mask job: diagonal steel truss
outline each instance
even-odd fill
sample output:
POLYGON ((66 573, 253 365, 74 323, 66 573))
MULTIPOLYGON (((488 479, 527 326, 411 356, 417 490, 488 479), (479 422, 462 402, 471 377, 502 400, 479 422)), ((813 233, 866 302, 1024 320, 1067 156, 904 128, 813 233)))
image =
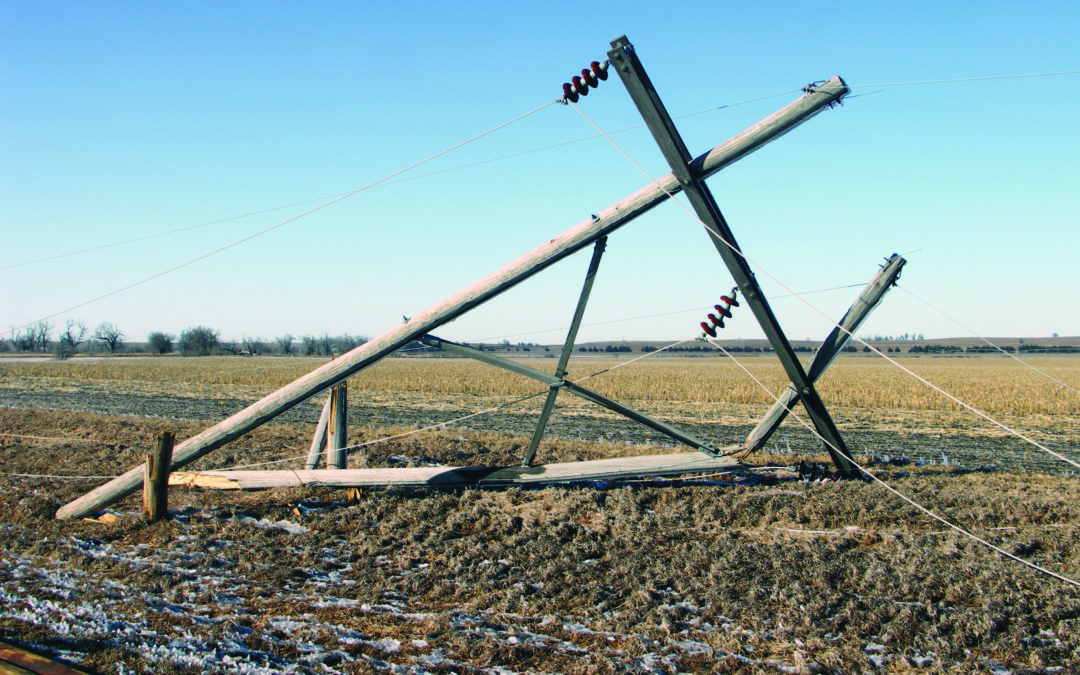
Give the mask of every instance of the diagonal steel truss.
POLYGON ((622 80, 669 164, 674 174, 766 335, 790 380, 839 471, 846 477, 857 477, 861 472, 850 460, 850 453, 824 404, 790 344, 703 178, 692 170, 690 154, 629 41, 623 36, 611 43, 612 48, 608 53, 610 62, 622 80))

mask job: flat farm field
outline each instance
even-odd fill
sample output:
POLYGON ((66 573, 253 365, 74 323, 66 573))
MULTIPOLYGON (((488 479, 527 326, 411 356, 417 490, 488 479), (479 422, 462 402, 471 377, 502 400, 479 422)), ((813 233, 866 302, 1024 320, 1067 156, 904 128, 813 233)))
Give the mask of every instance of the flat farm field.
MULTIPOLYGON (((824 462, 820 441, 791 419, 749 464, 768 467, 674 480, 622 481, 530 489, 439 491, 433 489, 341 491, 312 487, 236 493, 172 488, 169 521, 142 523, 137 496, 114 505, 102 519, 55 521, 56 508, 142 461, 156 433, 171 429, 183 440, 321 364, 321 360, 261 358, 121 358, 66 362, 0 360, 0 638, 100 672, 490 673, 743 672, 1060 672, 1080 669, 1080 592, 1075 586, 1011 561, 926 516, 873 482, 808 480, 790 469, 800 462, 824 462)), ((967 411, 880 359, 840 358, 820 383, 820 391, 857 460, 899 491, 1005 551, 1071 579, 1080 578, 1080 492, 1074 468, 967 411)), ((389 359, 349 381, 351 466, 497 465, 519 463, 545 394, 536 382, 464 360, 389 359)), ((734 363, 721 357, 572 360, 569 378, 722 446, 740 443, 773 399, 734 363)), ((1010 359, 906 358, 903 365, 1034 441, 1075 460, 1080 456, 1080 394, 1010 359)), ((537 459, 544 462, 672 452, 668 439, 562 393, 537 459)), ((319 398, 194 463, 193 470, 279 461, 271 468, 301 468, 322 402, 319 398)), ((1080 389, 1080 359, 1048 358, 1030 362, 1064 384, 1080 389)), ((787 385, 774 359, 757 357, 742 362, 773 393, 787 385)), ((550 371, 555 359, 530 359, 529 365, 550 371)))

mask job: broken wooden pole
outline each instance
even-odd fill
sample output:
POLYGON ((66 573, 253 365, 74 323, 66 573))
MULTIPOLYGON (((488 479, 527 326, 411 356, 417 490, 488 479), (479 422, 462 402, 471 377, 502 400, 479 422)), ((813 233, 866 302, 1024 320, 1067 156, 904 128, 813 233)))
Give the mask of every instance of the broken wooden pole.
POLYGON ((347 384, 343 383, 331 389, 331 403, 329 426, 332 432, 328 449, 327 468, 339 470, 346 468, 348 454, 345 449, 347 445, 347 418, 348 414, 347 395, 347 384))
POLYGON ((309 451, 305 466, 305 470, 313 470, 317 468, 320 459, 323 453, 327 438, 327 433, 333 397, 332 392, 323 407, 309 451))
MULTIPOLYGON (((628 197, 590 217, 498 270, 377 337, 298 379, 178 445, 173 456, 176 469, 186 465, 366 368, 411 342, 462 315, 607 235, 681 191, 680 182, 670 173, 628 197)), ((693 160, 690 165, 692 175, 704 179, 782 135, 840 100, 849 90, 841 78, 837 76, 734 137, 693 160)), ((56 516, 61 520, 88 516, 137 491, 141 472, 137 467, 58 509, 56 516)))
POLYGON ((168 510, 168 485, 174 441, 174 435, 166 430, 157 436, 154 450, 148 453, 146 462, 143 468, 143 518, 148 522, 155 522, 167 516, 168 510))
MULTIPOLYGON (((832 331, 812 358, 807 369, 807 376, 813 381, 819 379, 871 312, 897 280, 907 260, 894 253, 863 290, 836 328, 832 331)), ((744 452, 748 454, 759 450, 785 419, 791 408, 801 398, 795 386, 789 386, 746 439, 744 452)))
MULTIPOLYGON (((729 470, 741 466, 732 456, 711 457, 698 452, 611 458, 527 466, 485 467, 424 467, 329 470, 213 471, 174 473, 171 484, 210 489, 233 490, 256 490, 286 487, 314 486, 335 488, 395 486, 402 487, 492 487, 516 485, 536 485, 601 480, 613 480, 641 477, 660 477, 729 470)), ((734 451, 738 446, 732 446, 726 451, 734 451)))

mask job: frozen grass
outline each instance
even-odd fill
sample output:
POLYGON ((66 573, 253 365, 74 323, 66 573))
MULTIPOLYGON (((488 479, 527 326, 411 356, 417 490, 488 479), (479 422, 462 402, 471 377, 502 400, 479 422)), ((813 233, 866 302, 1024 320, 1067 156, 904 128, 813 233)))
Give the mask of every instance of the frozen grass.
MULTIPOLYGON (((804 482, 782 471, 769 480, 733 473, 696 481, 651 481, 506 491, 373 491, 347 503, 343 492, 293 489, 261 493, 171 492, 172 520, 149 526, 137 519, 135 497, 117 505, 115 523, 54 521, 55 509, 99 483, 0 477, 0 637, 106 672, 391 673, 840 672, 1064 672, 1080 669, 1080 592, 1008 561, 940 527, 870 483, 804 482)), ((1080 489, 1074 476, 1006 471, 1018 467, 1063 471, 956 410, 881 389, 897 376, 864 358, 838 361, 822 390, 856 454, 899 489, 1007 550, 1072 578, 1080 577, 1080 489)), ((0 433, 71 440, 0 437, 0 461, 7 474, 113 475, 141 461, 155 433, 168 428, 184 439, 272 388, 318 364, 267 359, 156 359, 138 363, 2 365, 0 400, 24 409, 0 408, 0 433), (121 409, 136 404, 144 418, 84 412, 121 409)), ((536 387, 534 383, 504 375, 469 384, 474 364, 455 361, 391 361, 353 381, 351 444, 486 407, 536 387)), ((715 359, 674 359, 623 369, 589 383, 644 410, 724 442, 738 441, 766 406, 715 359)), ((912 359, 921 373, 1075 455, 1080 423, 1075 396, 1052 391, 1001 361, 912 359)), ((368 448, 350 458, 351 466, 492 465, 518 462, 536 409, 525 406, 475 426, 417 434, 368 448)), ((540 455, 547 462, 671 451, 648 436, 563 396, 540 455)), ((305 454, 318 406, 313 404, 202 459, 192 468, 214 468, 305 454)), ((790 464, 822 460, 819 443, 789 423, 755 464, 790 464)), ((1077 385, 1080 359, 1046 359, 1055 376, 1077 385)), ((772 363, 760 358, 751 366, 780 387, 772 363)), ((578 375, 612 364, 605 361, 574 364, 578 375)))
MULTIPOLYGON (((0 637, 47 650, 104 672, 377 672, 592 673, 637 672, 853 672, 875 670, 1044 671, 1080 668, 1080 592, 1001 559, 927 520, 871 484, 804 482, 788 477, 730 487, 740 476, 714 476, 711 482, 645 482, 509 491, 374 491, 346 504, 343 493, 318 489, 231 493, 173 490, 171 521, 145 526, 134 513, 136 498, 118 505, 116 523, 54 521, 55 508, 89 488, 86 483, 0 480, 0 637)), ((1067 575, 1077 577, 1080 486, 1070 477, 998 472, 883 466, 891 483, 1008 550, 1067 575)), ((98 473, 137 462, 138 447, 173 420, 0 410, 0 431, 123 440, 109 445, 4 439, 0 450, 8 472, 39 473, 46 462, 61 472, 98 473)), ((443 431, 393 447, 372 463, 394 456, 447 460, 463 455, 511 462, 520 438, 492 433, 443 431)), ((294 442, 301 429, 275 425, 237 443, 236 454, 294 442)), ((561 441, 551 451, 568 459, 629 451, 623 446, 561 441)), ((200 426, 180 424, 181 435, 200 426)))

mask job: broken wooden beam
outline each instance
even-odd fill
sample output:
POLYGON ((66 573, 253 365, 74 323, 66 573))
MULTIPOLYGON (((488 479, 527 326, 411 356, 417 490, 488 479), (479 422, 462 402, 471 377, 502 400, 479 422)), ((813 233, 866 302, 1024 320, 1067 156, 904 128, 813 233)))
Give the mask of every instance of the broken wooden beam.
POLYGON ((338 470, 347 468, 348 455, 347 447, 347 422, 348 414, 347 391, 347 383, 342 382, 331 390, 331 402, 329 428, 330 436, 327 448, 327 468, 338 470))
MULTIPOLYGON (((344 488, 389 486, 412 487, 490 487, 670 476, 712 472, 736 467, 741 464, 731 456, 710 457, 698 452, 626 457, 527 466, 491 467, 426 467, 319 470, 227 471, 181 472, 172 474, 170 485, 230 490, 256 490, 299 486, 344 488)), ((732 446, 729 451, 737 450, 740 446, 732 446)))
POLYGON ((334 395, 331 393, 324 405, 320 416, 305 465, 305 469, 311 470, 317 468, 319 461, 323 454, 327 439, 327 433, 329 422, 331 408, 334 395))
MULTIPOLYGON (((818 380, 833 361, 841 352, 850 339, 891 287, 895 285, 906 262, 903 257, 893 254, 863 290, 841 321, 830 333, 811 359, 807 369, 808 377, 813 381, 818 380)), ((800 400, 799 392, 793 385, 789 386, 748 436, 745 442, 744 455, 760 450, 784 420, 794 404, 800 400)))

